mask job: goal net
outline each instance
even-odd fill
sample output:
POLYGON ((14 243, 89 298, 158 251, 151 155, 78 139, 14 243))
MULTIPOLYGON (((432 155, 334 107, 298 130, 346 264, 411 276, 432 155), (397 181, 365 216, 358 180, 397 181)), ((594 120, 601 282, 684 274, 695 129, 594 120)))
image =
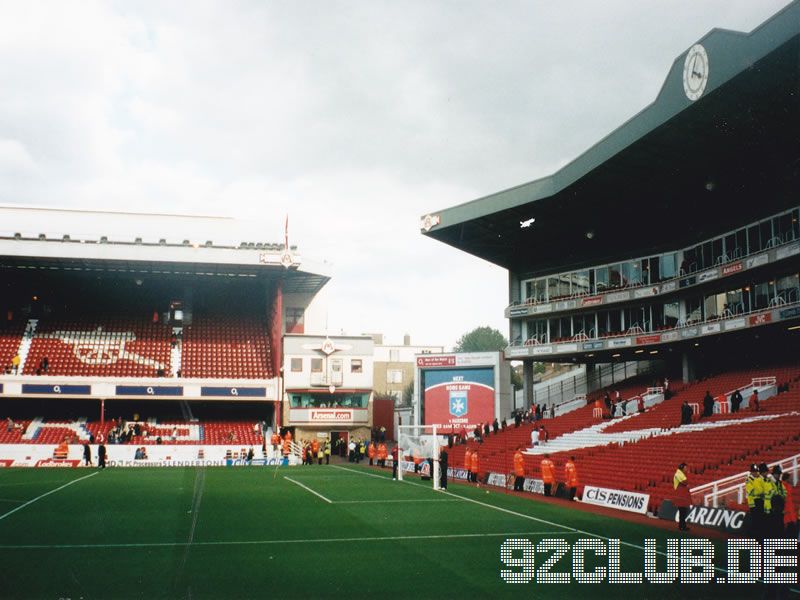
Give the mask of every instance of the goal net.
POLYGON ((437 426, 425 426, 405 425, 399 426, 398 439, 398 479, 402 481, 404 475, 412 473, 420 476, 424 479, 432 480, 434 489, 439 489, 440 483, 440 448, 447 445, 447 435, 437 434, 437 426))

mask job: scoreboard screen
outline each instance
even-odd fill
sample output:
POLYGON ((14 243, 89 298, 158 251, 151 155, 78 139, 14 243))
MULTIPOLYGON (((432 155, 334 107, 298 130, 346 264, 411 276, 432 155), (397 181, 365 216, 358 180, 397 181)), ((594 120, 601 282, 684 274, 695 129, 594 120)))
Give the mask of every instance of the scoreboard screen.
POLYGON ((495 378, 494 367, 476 368, 421 369, 422 397, 422 422, 426 425, 436 425, 458 429, 464 427, 468 429, 482 423, 491 422, 495 417, 495 378))

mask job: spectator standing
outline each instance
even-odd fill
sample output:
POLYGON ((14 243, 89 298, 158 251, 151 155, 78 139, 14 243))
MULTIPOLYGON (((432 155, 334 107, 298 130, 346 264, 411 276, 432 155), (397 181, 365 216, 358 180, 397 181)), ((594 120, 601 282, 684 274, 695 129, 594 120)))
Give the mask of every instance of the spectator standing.
POLYGON ((106 468, 106 449, 105 445, 101 442, 98 447, 98 468, 102 469, 106 468))
POLYGON ((750 397, 749 402, 752 410, 756 412, 760 411, 760 404, 758 394, 758 390, 754 389, 750 397))
POLYGON ((395 480, 397 479, 397 472, 399 460, 398 459, 398 450, 396 444, 391 451, 392 461, 392 479, 395 480))
POLYGON ((534 425, 534 427, 531 432, 531 447, 535 447, 538 446, 539 442, 539 431, 534 425))
POLYGON ((546 429, 544 425, 542 425, 539 429, 539 440, 540 444, 547 444, 549 440, 549 433, 546 429))
POLYGON ((686 524, 686 520, 691 502, 691 497, 689 492, 688 479, 686 472, 686 463, 680 463, 673 477, 673 487, 675 492, 674 505, 678 510, 679 516, 679 523, 678 528, 682 531, 690 531, 686 524))
POLYGON ((493 433, 497 434, 499 430, 499 422, 497 418, 495 418, 492 425, 493 431, 493 433))
POLYGON ((18 353, 12 358, 11 362, 11 366, 14 374, 18 374, 21 361, 21 357, 18 353))
POLYGON ((681 407, 681 425, 691 424, 692 420, 692 409, 689 405, 687 401, 684 401, 681 407))
POLYGON ((738 389, 734 391, 731 397, 731 412, 734 413, 738 412, 741 404, 743 402, 743 398, 741 393, 738 389))
POLYGON ((703 400, 703 417, 710 417, 713 413, 714 399, 711 395, 709 391, 707 390, 703 400))

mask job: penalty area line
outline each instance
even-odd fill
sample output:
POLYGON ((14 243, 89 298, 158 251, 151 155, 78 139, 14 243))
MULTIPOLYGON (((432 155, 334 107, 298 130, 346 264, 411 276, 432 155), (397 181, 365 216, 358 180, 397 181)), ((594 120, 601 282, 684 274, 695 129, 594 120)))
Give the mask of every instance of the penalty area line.
POLYGON ((100 472, 96 471, 90 474, 71 481, 32 499, 17 507, 1 515, 0 516, 0 521, 22 509, 48 496, 74 484, 98 474, 100 472))
POLYGON ((300 482, 293 479, 287 476, 283 476, 284 479, 289 481, 297 485, 311 493, 320 498, 329 504, 333 504, 333 501, 300 482))

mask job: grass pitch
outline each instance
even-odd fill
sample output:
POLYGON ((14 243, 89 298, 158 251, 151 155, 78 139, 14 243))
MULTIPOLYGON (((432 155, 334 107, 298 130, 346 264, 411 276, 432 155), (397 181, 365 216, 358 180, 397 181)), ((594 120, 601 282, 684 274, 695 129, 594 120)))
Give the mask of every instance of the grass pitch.
MULTIPOLYGON (((421 481, 393 482, 389 474, 353 466, 219 468, 110 469, 100 472, 83 469, 8 469, 0 472, 0 598, 94 599, 99 598, 341 598, 355 597, 404 598, 593 597, 614 598, 735 598, 761 597, 761 585, 592 585, 506 584, 501 577, 500 546, 506 538, 526 538, 536 544, 541 538, 563 538, 569 543, 592 536, 623 539, 622 570, 643 572, 643 539, 657 538, 661 550, 672 533, 619 520, 507 495, 500 490, 451 485, 448 493, 435 492, 421 481)), ((570 554, 553 567, 553 571, 570 571, 570 554)), ((715 564, 725 566, 722 549, 715 564)), ((537 569, 547 556, 536 554, 537 569)))

